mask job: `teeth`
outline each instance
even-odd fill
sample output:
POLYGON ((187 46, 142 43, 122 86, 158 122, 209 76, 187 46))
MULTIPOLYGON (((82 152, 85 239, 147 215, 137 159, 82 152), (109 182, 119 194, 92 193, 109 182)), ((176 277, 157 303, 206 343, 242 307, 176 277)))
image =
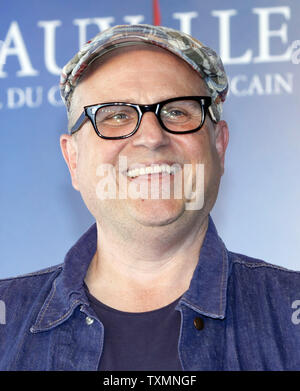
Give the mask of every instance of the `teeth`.
POLYGON ((159 165, 155 165, 139 168, 135 168, 127 171, 127 176, 132 177, 136 177, 140 175, 152 174, 163 173, 167 173, 171 175, 175 175, 175 172, 179 171, 180 167, 179 165, 175 165, 171 166, 166 164, 163 164, 159 165))
POLYGON ((158 165, 155 165, 153 170, 155 174, 156 173, 159 173, 160 169, 158 165))

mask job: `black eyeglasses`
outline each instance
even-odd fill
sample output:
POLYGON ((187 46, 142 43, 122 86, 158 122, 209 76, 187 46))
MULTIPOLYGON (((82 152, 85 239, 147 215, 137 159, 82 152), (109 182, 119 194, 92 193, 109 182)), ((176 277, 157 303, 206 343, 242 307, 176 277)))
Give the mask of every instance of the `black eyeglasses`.
POLYGON ((211 97, 205 96, 187 96, 183 97, 178 97, 166 100, 150 105, 144 105, 121 102, 112 102, 85 106, 84 110, 70 131, 71 134, 76 133, 89 118, 98 136, 102 138, 111 140, 128 138, 137 132, 141 122, 143 114, 147 112, 153 112, 156 116, 160 125, 165 131, 175 134, 184 134, 198 131, 204 124, 207 111, 211 104, 211 97))

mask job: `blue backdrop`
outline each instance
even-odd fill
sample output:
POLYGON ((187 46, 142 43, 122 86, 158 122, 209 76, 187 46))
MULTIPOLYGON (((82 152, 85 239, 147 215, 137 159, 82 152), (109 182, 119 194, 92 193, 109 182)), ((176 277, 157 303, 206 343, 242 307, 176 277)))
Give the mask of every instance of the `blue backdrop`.
MULTIPOLYGON (((229 122, 230 138, 226 161, 226 171, 222 181, 219 197, 212 214, 219 232, 229 249, 300 271, 300 212, 299 208, 300 192, 299 176, 300 160, 299 110, 300 106, 300 3, 293 0, 210 0, 160 0, 161 24, 188 32, 220 53, 231 82, 230 94, 224 107, 224 119, 229 122)), ((66 130, 67 118, 58 93, 59 70, 77 51, 81 44, 102 30, 115 24, 153 23, 152 0, 109 1, 89 0, 83 2, 76 0, 26 1, 12 0, 1 6, 0 25, 0 212, 0 278, 25 273, 62 262, 66 251, 93 221, 78 193, 72 188, 68 172, 59 149, 59 135, 66 130)))

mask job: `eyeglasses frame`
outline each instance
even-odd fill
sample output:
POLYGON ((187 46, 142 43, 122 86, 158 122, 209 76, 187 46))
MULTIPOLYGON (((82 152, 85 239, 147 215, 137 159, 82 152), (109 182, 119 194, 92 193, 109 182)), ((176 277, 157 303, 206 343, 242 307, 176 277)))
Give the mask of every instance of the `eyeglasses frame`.
POLYGON ((207 112, 208 112, 213 122, 216 122, 212 113, 209 109, 212 102, 211 97, 207 96, 185 96, 179 97, 172 98, 148 105, 136 104, 125 102, 110 102, 85 106, 83 111, 72 128, 70 130, 70 134, 73 134, 80 130, 80 129, 87 120, 90 120, 97 135, 101 138, 111 140, 124 139, 130 137, 138 131, 143 115, 147 112, 153 112, 155 115, 161 127, 166 131, 173 134, 186 134, 195 132, 202 128, 203 124, 204 124, 207 112), (119 106, 122 105, 133 107, 138 113, 138 121, 134 130, 127 135, 114 137, 103 136, 98 129, 96 123, 96 113, 100 108, 108 106, 119 106), (166 127, 160 117, 161 110, 164 105, 179 100, 195 100, 200 103, 202 110, 202 116, 200 125, 196 128, 186 131, 172 131, 166 127))

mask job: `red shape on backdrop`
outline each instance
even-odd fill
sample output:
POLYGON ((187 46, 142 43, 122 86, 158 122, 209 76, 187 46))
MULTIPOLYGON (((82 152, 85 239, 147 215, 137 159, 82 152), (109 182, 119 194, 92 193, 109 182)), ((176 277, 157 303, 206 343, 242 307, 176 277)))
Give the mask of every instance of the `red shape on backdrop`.
POLYGON ((160 11, 159 0, 153 0, 153 25, 158 26, 161 24, 161 16, 160 11))

